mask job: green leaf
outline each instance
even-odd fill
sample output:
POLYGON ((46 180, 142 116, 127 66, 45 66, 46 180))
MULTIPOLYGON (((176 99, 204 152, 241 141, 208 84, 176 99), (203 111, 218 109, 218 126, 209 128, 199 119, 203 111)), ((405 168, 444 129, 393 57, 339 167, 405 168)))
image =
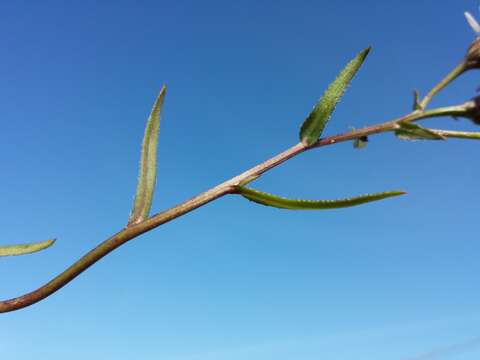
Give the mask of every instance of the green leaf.
POLYGON ((138 223, 144 220, 148 217, 151 208, 156 181, 157 167, 157 149, 161 110, 166 92, 166 87, 164 84, 154 104, 146 125, 141 152, 141 157, 138 181, 133 208, 129 220, 129 225, 138 223))
POLYGON ((420 96, 418 91, 416 90, 414 90, 414 95, 413 110, 421 110, 422 108, 420 100, 420 96))
POLYGON ((446 137, 430 129, 422 127, 419 125, 407 121, 403 121, 398 123, 398 127, 395 131, 395 135, 399 138, 403 140, 446 140, 446 137))
POLYGON ((55 243, 55 239, 51 239, 46 241, 34 243, 13 245, 0 246, 0 257, 7 256, 13 256, 29 254, 43 250, 49 247, 55 243))
POLYGON ((335 200, 294 200, 281 197, 245 187, 238 187, 237 190, 239 194, 252 201, 263 205, 286 209, 297 210, 314 210, 333 209, 349 207, 405 194, 403 191, 394 191, 370 194, 363 195, 350 198, 335 200))
POLYGON ((360 52, 340 73, 334 81, 329 86, 321 98, 314 107, 312 111, 302 125, 300 132, 300 141, 307 146, 313 145, 320 137, 331 115, 350 82, 363 63, 370 50, 370 47, 360 52))
POLYGON ((361 136, 363 137, 356 138, 353 143, 354 148, 357 149, 361 149, 367 146, 368 142, 368 137, 366 136, 361 136))

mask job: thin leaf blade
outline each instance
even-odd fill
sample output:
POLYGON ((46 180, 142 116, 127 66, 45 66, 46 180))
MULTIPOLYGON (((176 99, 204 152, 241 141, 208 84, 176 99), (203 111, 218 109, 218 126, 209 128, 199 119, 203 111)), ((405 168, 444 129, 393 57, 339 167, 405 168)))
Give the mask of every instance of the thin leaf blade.
POLYGON ((370 50, 370 47, 360 52, 354 59, 350 61, 333 82, 329 86, 321 98, 314 107, 313 109, 302 125, 300 131, 300 141, 307 146, 311 146, 319 139, 337 104, 340 100, 349 84, 363 63, 370 50))
POLYGON ((129 220, 129 225, 138 223, 146 219, 150 213, 156 181, 157 173, 157 151, 161 112, 166 92, 166 87, 164 84, 154 104, 146 125, 142 146, 139 173, 137 187, 134 201, 134 205, 129 220))
POLYGON ((56 240, 55 239, 51 239, 45 241, 33 243, 26 244, 8 245, 0 246, 0 257, 11 256, 17 256, 22 255, 29 254, 43 250, 53 245, 56 240))
POLYGON ((446 140, 447 138, 442 134, 435 131, 407 121, 403 121, 398 123, 398 127, 395 131, 395 135, 399 138, 403 140, 412 140, 410 141, 419 140, 446 140))
POLYGON ((413 95, 413 105, 412 107, 414 111, 422 109, 420 97, 418 90, 414 90, 413 95))
POLYGON ((391 191, 371 194, 367 194, 350 198, 334 200, 294 200, 263 192, 251 188, 243 187, 238 187, 237 189, 238 193, 249 200, 262 205, 285 209, 296 210, 323 210, 343 208, 355 206, 392 197, 398 196, 406 194, 404 191, 391 191))

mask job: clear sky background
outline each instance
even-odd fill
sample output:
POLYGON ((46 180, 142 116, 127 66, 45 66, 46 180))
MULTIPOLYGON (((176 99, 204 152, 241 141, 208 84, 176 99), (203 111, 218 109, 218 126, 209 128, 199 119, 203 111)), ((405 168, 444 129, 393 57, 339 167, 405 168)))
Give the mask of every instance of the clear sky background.
MULTIPOLYGON (((373 50, 327 127, 325 135, 384 121, 410 111, 414 87, 424 93, 460 60, 474 35, 462 16, 466 9, 478 16, 476 0, 366 1, 88 1, 4 1, 0 6, 0 135, 1 243, 22 243, 58 237, 56 245, 43 253, 0 260, 0 297, 10 298, 35 289, 127 223, 136 184, 140 145, 147 116, 163 82, 169 86, 160 131, 158 184, 153 211, 164 210, 239 173, 296 143, 300 124, 336 73, 361 49, 372 44, 373 50)), ((291 212, 255 205, 237 196, 226 197, 149 233, 120 248, 53 296, 30 308, 0 316, 0 358, 20 360, 41 359, 245 360, 336 359, 374 360, 439 359, 477 360, 480 355, 479 263, 478 218, 480 198, 479 142, 452 140, 444 142, 403 142, 387 134, 373 137, 366 149, 359 151, 344 143, 303 154, 265 175, 254 184, 258 189, 296 198, 334 198, 401 188, 409 192, 408 196, 331 212, 291 212)), ((431 106, 458 104, 474 96, 480 80, 478 73, 471 71, 435 100, 431 106)), ((424 123, 438 128, 475 129, 468 121, 445 118, 424 123)))

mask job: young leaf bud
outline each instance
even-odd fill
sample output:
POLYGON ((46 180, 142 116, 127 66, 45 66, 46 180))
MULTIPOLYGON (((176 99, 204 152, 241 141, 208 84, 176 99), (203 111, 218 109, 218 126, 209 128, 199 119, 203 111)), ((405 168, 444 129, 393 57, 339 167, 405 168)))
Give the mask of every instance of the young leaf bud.
POLYGON ((480 68, 480 25, 473 16, 469 13, 465 11, 465 16, 469 25, 477 35, 475 39, 471 44, 468 49, 465 59, 465 65, 466 69, 473 69, 480 68))
POLYGON ((468 69, 479 69, 480 67, 480 37, 477 37, 472 43, 468 49, 467 52, 465 59, 465 64, 468 69))
POLYGON ((468 103, 468 108, 465 117, 468 118, 474 122, 475 124, 480 125, 480 96, 478 96, 474 98, 469 102, 468 103))

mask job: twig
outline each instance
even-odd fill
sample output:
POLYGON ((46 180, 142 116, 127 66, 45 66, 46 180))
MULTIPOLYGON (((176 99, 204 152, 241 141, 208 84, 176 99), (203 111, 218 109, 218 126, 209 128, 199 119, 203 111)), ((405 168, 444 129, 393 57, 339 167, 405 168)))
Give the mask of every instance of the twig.
MULTIPOLYGON (((462 105, 438 108, 426 111, 416 110, 406 115, 387 122, 332 136, 321 139, 311 146, 307 146, 302 143, 297 144, 281 153, 233 178, 172 208, 157 214, 137 224, 130 225, 103 242, 85 255, 51 281, 31 292, 21 296, 0 302, 0 312, 8 312, 20 309, 36 303, 56 292, 102 258, 122 245, 138 236, 221 197, 227 194, 235 194, 237 186, 249 179, 255 178, 295 156, 305 151, 320 147, 326 146, 384 132, 392 131, 398 128, 398 123, 405 121, 417 121, 427 118, 443 116, 465 116, 474 104, 470 101, 462 105)), ((457 137, 461 137, 460 133, 456 133, 457 137)), ((422 103, 429 103, 424 99, 422 103)), ((450 133, 446 136, 454 136, 450 133)))

